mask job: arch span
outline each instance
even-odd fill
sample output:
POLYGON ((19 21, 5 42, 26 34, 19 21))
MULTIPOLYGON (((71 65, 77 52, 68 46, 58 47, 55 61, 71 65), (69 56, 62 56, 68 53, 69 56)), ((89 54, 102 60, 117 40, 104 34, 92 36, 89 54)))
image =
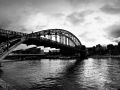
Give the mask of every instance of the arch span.
POLYGON ((12 52, 14 48, 15 48, 25 41, 26 40, 24 36, 23 38, 19 38, 13 39, 8 42, 7 40, 7 42, 3 42, 0 46, 0 60, 3 60, 8 54, 12 52))
POLYGON ((47 34, 48 37, 54 36, 55 36, 56 40, 56 41, 53 42, 51 38, 47 38, 49 39, 46 40, 50 39, 51 42, 49 43, 52 43, 52 46, 54 42, 56 45, 57 46, 64 47, 62 46, 66 47, 68 46, 69 48, 72 47, 72 50, 75 46, 75 49, 74 50, 78 50, 76 48, 77 47, 83 46, 82 45, 80 41, 75 35, 70 32, 66 30, 60 29, 46 29, 48 30, 44 30, 29 34, 27 34, 23 37, 19 38, 16 38, 6 42, 1 43, 0 46, 0 59, 2 59, 6 57, 10 52, 13 52, 11 51, 26 40, 30 38, 37 38, 35 39, 41 38, 38 40, 43 40, 43 42, 46 41, 44 38, 47 34), (73 45, 70 46, 69 43, 71 41, 73 45), (60 39, 63 38, 65 39, 60 39), (60 41, 60 45, 59 43, 60 41), (64 45, 61 45, 62 44, 64 45))
MULTIPOLYGON (((51 36, 49 35, 54 35, 58 36, 57 38, 56 36, 57 40, 55 40, 60 42, 60 39, 63 38, 67 39, 66 42, 67 44, 69 40, 70 41, 75 45, 73 46, 81 46, 82 45, 80 41, 75 35, 68 31, 63 29, 46 29, 48 30, 44 30, 33 33, 29 34, 30 38, 32 36, 38 36, 39 37, 44 36, 45 38, 46 35, 51 36), (58 38, 59 37, 59 40, 58 38)), ((64 40, 64 42, 65 42, 65 41, 64 40)))

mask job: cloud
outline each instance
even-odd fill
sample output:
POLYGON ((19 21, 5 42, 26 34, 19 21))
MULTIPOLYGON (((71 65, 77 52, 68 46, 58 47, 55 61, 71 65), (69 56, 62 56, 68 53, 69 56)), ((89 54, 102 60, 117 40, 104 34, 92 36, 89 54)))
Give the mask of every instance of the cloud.
POLYGON ((82 39, 83 40, 87 42, 87 41, 91 42, 95 42, 96 40, 97 39, 91 36, 93 35, 89 35, 92 33, 86 31, 78 36, 81 37, 82 39))
MULTIPOLYGON (((64 12, 62 13, 67 12, 69 6, 67 5, 65 0, 0 0, 0 28, 6 29, 10 29, 18 31, 24 31, 23 29, 27 29, 29 28, 26 28, 25 24, 28 20, 29 18, 30 20, 30 16, 35 16, 40 13, 44 13, 45 16, 51 16, 53 15, 54 17, 58 17, 62 16, 61 12, 63 11, 64 12), (61 6, 62 4, 62 8, 61 6)), ((39 28, 43 28, 43 25, 39 25, 39 28)), ((36 28, 35 26, 34 28, 36 28)), ((31 29, 28 30, 29 31, 31 29)), ((28 31, 26 30, 24 30, 26 31, 28 31)), ((45 28, 45 25, 44 26, 45 28)))
POLYGON ((118 0, 0 0, 0 28, 7 29, 9 29, 24 32, 29 32, 36 31, 44 29, 53 28, 60 28, 68 30, 73 33, 80 38, 81 42, 89 43, 88 44, 89 47, 90 43, 94 44, 103 42, 103 43, 108 41, 108 40, 108 38, 104 37, 104 28, 108 27, 109 26, 105 32, 110 35, 107 36, 114 38, 109 40, 113 40, 114 39, 119 38, 119 33, 120 35, 119 29, 120 29, 119 25, 114 25, 114 23, 118 21, 120 19, 118 14, 120 13, 120 5, 119 7, 120 1, 118 0), (112 14, 116 14, 117 15, 114 15, 112 14), (110 14, 111 14, 111 15, 107 15, 110 14))
POLYGON ((119 38, 120 36, 120 25, 119 24, 115 24, 110 26, 106 29, 109 36, 109 37, 114 38, 119 38))
POLYGON ((112 41, 117 43, 120 42, 120 37, 116 38, 113 38, 112 41))
POLYGON ((77 7, 79 8, 77 9, 84 7, 83 10, 85 8, 89 9, 90 8, 94 9, 98 9, 99 7, 100 6, 107 3, 111 2, 113 0, 68 0, 71 5, 76 8, 77 7))
POLYGON ((91 10, 87 10, 79 12, 74 12, 70 14, 67 16, 67 20, 74 25, 81 23, 85 21, 85 17, 88 15, 92 14, 94 12, 91 10))
POLYGON ((77 5, 78 4, 86 4, 87 3, 88 4, 92 2, 92 1, 96 1, 94 0, 69 0, 71 4, 77 5))
POLYGON ((120 14, 120 0, 109 0, 111 1, 108 0, 108 2, 104 4, 103 5, 100 9, 102 9, 100 10, 108 14, 120 14))
POLYGON ((78 13, 74 13, 70 14, 68 17, 67 15, 67 20, 71 23, 75 25, 81 22, 81 23, 84 22, 84 18, 79 16, 78 13))
POLYGON ((67 0, 72 4, 77 4, 75 5, 80 4, 78 5, 83 4, 88 4, 86 5, 90 4, 94 4, 93 5, 96 3, 97 4, 109 4, 114 3, 119 5, 119 0, 67 0))
POLYGON ((16 30, 17 31, 21 31, 19 30, 24 31, 22 29, 24 28, 22 24, 24 23, 22 22, 26 22, 25 21, 29 15, 33 13, 34 12, 36 11, 26 6, 25 5, 25 1, 24 4, 22 0, 20 4, 20 1, 16 2, 17 0, 16 1, 12 0, 10 1, 6 0, 2 0, 0 4, 0 28, 7 29, 16 30))
POLYGON ((11 9, 16 9, 16 10, 21 8, 23 10, 24 9, 25 11, 26 7, 28 10, 28 8, 32 10, 33 9, 32 13, 33 11, 44 12, 49 13, 53 12, 51 13, 63 11, 64 10, 65 11, 69 9, 69 5, 66 0, 0 0, 0 8, 5 8, 3 9, 7 8, 12 10, 10 11, 14 11, 11 9), (61 6, 62 4, 62 8, 61 6))
POLYGON ((55 13, 50 15, 53 17, 60 18, 65 16, 65 14, 63 13, 55 13))
MULTIPOLYGON (((88 5, 92 5, 97 6, 94 4, 100 4, 104 2, 105 4, 108 0, 68 0, 70 4, 74 6, 74 7, 79 6, 79 7, 84 6, 86 7, 88 5)), ((110 1, 112 0, 109 0, 110 1)))
POLYGON ((108 5, 105 5, 100 9, 104 12, 110 14, 120 14, 120 7, 118 6, 112 5, 106 4, 108 5))

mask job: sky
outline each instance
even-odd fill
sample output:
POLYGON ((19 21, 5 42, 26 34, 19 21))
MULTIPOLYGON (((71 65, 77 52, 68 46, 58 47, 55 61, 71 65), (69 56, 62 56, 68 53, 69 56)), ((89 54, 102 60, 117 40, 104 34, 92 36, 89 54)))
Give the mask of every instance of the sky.
POLYGON ((112 43, 110 44, 117 44, 120 40, 120 0, 0 0, 0 28, 28 33, 34 32, 46 29, 64 29, 69 31, 76 35, 78 37, 82 44, 88 47, 94 46, 98 44, 105 45, 112 43))

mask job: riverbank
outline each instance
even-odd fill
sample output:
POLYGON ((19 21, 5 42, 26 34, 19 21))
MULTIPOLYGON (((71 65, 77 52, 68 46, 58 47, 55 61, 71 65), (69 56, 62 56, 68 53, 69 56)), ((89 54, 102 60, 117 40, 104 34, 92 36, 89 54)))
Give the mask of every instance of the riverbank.
POLYGON ((120 58, 120 55, 92 55, 94 56, 89 56, 89 58, 120 58))
POLYGON ((33 60, 46 59, 80 59, 80 56, 70 56, 56 55, 39 55, 33 54, 27 55, 29 54, 25 55, 10 55, 5 58, 7 60, 33 60))

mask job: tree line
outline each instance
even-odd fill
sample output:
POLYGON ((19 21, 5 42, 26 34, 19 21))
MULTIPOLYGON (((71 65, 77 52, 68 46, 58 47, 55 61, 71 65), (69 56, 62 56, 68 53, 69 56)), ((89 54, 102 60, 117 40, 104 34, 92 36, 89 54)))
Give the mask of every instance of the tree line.
POLYGON ((87 54, 88 56, 97 55, 120 55, 120 41, 117 45, 109 44, 107 46, 103 46, 99 44, 95 46, 88 48, 87 49, 87 54))

